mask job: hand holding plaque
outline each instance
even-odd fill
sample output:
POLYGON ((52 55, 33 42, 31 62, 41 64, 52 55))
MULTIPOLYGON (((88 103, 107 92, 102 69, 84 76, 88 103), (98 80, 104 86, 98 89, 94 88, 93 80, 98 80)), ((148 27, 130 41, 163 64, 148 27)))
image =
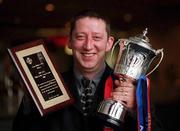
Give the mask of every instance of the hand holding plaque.
POLYGON ((73 100, 69 92, 65 86, 60 75, 55 68, 54 65, 49 56, 47 50, 44 45, 44 41, 42 40, 37 40, 32 42, 28 43, 9 49, 8 50, 9 53, 25 84, 27 88, 27 89, 36 105, 41 115, 42 116, 50 112, 55 111, 73 102, 73 100))

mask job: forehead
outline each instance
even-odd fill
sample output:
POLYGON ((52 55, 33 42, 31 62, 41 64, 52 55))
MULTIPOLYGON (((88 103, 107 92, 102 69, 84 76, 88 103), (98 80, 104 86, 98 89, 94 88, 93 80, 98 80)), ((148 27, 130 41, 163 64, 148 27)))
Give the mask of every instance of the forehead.
POLYGON ((81 30, 85 29, 83 30, 87 29, 96 31, 100 30, 98 31, 105 31, 106 29, 106 24, 104 20, 98 18, 90 17, 83 17, 85 18, 81 18, 76 21, 75 26, 75 30, 78 31, 76 30, 81 30))

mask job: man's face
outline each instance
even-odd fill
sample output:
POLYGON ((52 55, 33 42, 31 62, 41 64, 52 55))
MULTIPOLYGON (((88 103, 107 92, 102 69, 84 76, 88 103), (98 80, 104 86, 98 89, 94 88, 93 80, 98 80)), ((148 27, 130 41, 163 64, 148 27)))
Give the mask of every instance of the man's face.
POLYGON ((101 68, 104 63, 105 57, 105 53, 110 50, 113 43, 113 39, 112 37, 108 37, 106 29, 106 26, 104 21, 100 19, 85 17, 86 18, 82 18, 77 21, 74 29, 72 33, 71 39, 69 43, 69 47, 72 49, 73 53, 75 68, 76 68, 81 71, 83 71, 90 72, 99 70, 99 68, 101 68))

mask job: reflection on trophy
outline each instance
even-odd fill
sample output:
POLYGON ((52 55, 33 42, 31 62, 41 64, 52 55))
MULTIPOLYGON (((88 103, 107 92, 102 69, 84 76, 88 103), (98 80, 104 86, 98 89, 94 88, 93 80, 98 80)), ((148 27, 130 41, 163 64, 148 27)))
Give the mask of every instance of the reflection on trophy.
MULTIPOLYGON (((131 37, 128 39, 119 39, 114 45, 111 52, 111 56, 112 56, 114 49, 117 44, 119 44, 119 52, 115 65, 114 74, 118 76, 126 76, 131 78, 135 80, 138 80, 141 75, 146 75, 146 76, 150 74, 158 67, 161 62, 163 58, 164 52, 163 54, 163 49, 159 49, 157 50, 153 49, 149 43, 149 40, 147 36, 146 37, 147 32, 147 28, 143 33, 143 34, 139 36, 131 37), (157 65, 148 73, 147 72, 148 69, 151 63, 159 54, 161 55, 160 59, 157 65)), ((126 106, 124 104, 111 99, 107 99, 102 101, 99 107, 98 111, 98 115, 104 120, 108 123, 113 126, 120 126, 120 125, 124 120, 127 110, 126 106)))

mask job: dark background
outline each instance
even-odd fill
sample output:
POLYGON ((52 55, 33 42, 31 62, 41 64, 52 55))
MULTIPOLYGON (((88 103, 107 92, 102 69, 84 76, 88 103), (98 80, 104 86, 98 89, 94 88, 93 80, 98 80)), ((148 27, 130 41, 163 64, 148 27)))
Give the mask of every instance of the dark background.
POLYGON ((156 49, 164 48, 164 58, 158 69, 150 75, 151 83, 151 101, 156 105, 157 114, 163 125, 166 131, 171 131, 178 130, 180 106, 180 64, 179 60, 180 34, 180 0, 87 0, 28 0, 0 0, 0 73, 1 71, 0 80, 0 131, 9 131, 11 128, 12 122, 17 111, 20 102, 24 92, 22 86, 23 86, 22 82, 7 53, 6 48, 18 45, 33 40, 41 38, 45 39, 49 51, 52 55, 57 67, 61 72, 67 69, 71 63, 71 55, 67 55, 70 53, 66 47, 69 28, 69 21, 72 16, 83 9, 92 8, 105 15, 111 20, 112 29, 112 33, 115 38, 127 38, 141 33, 146 28, 148 28, 148 36, 153 47, 156 49))

